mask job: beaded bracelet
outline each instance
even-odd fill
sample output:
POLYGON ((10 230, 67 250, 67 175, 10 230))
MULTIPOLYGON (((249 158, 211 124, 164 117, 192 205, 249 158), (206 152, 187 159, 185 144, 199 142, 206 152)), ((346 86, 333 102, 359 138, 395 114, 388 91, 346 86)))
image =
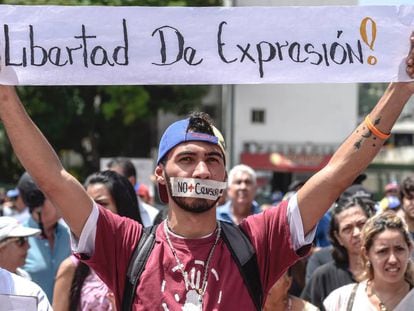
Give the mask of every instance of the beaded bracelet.
POLYGON ((364 121, 364 122, 368 128, 374 135, 383 140, 385 140, 389 138, 391 134, 386 134, 382 132, 378 129, 376 128, 372 122, 369 117, 369 115, 367 115, 364 121))

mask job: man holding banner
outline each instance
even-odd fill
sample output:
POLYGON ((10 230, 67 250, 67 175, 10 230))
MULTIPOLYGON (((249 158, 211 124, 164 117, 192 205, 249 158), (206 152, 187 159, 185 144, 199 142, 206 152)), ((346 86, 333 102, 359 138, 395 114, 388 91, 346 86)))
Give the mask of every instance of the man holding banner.
MULTIPOLYGON (((226 185, 226 159, 224 139, 205 114, 199 113, 172 124, 165 132, 161 140, 155 173, 161 198, 169 207, 168 219, 157 228, 155 245, 141 276, 133 303, 133 309, 138 310, 232 310, 238 307, 247 310, 260 309, 250 297, 237 266, 223 238, 221 224, 216 221, 216 203, 226 185)), ((248 217, 240 226, 250 240, 256 253, 262 289, 264 295, 290 265, 308 252, 313 238, 317 222, 336 199, 368 165, 381 148, 405 104, 414 92, 414 83, 392 83, 373 110, 339 148, 325 168, 316 174, 287 202, 282 202, 278 208, 268 210, 261 214, 248 217)), ((143 232, 143 227, 139 224, 115 215, 94 203, 77 180, 66 171, 49 143, 29 117, 12 87, 2 86, 0 90, 0 115, 16 154, 23 165, 45 194, 61 211, 74 236, 73 250, 91 266, 108 285, 115 295, 117 308, 121 309, 126 274, 130 258, 143 232)), ((414 51, 412 46, 406 62, 408 76, 414 78, 414 51)))

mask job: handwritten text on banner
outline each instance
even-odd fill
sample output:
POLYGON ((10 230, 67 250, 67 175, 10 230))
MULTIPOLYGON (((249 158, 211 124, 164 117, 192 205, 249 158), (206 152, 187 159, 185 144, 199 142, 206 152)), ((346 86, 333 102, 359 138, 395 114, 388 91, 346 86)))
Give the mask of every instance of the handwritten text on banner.
POLYGON ((132 7, 92 7, 38 6, 0 6, 0 83, 7 84, 34 85, 179 84, 207 84, 369 82, 404 81, 408 79, 405 73, 404 59, 409 49, 409 38, 413 29, 414 7, 410 6, 290 7, 188 8, 132 7))

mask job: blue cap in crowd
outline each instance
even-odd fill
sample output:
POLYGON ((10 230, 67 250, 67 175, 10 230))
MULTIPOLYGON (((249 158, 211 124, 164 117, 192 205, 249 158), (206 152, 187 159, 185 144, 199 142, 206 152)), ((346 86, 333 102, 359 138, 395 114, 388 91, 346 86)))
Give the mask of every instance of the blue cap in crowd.
POLYGON ((19 191, 16 187, 15 189, 11 189, 6 192, 6 196, 9 198, 15 198, 19 196, 19 191))

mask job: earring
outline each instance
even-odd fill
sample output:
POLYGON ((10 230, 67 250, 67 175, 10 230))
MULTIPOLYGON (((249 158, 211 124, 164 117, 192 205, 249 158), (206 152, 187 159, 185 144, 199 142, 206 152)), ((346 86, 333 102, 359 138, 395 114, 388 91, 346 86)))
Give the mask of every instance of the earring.
POLYGON ((367 268, 371 268, 371 264, 369 260, 366 264, 367 268))

